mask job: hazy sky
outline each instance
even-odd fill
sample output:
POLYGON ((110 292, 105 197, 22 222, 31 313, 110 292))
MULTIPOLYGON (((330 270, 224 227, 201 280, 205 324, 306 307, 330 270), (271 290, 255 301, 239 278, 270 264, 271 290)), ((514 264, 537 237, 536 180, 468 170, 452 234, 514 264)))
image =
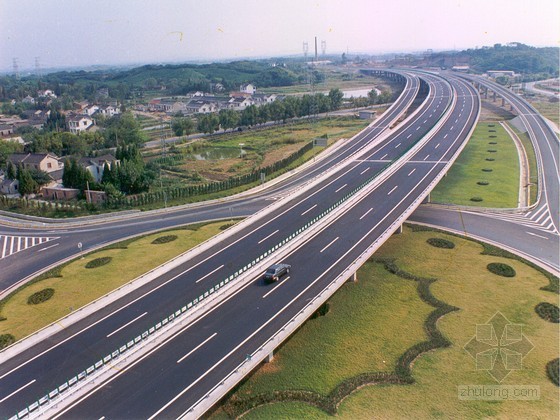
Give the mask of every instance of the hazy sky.
POLYGON ((327 53, 358 52, 415 51, 428 49, 460 49, 515 41, 537 46, 560 46, 560 1, 554 0, 262 0, 0 0, 0 70, 11 70, 13 57, 17 58, 20 69, 33 68, 37 56, 42 68, 102 64, 150 63, 203 59, 207 60, 302 53, 302 44, 306 40, 312 53, 314 36, 326 42, 327 53))

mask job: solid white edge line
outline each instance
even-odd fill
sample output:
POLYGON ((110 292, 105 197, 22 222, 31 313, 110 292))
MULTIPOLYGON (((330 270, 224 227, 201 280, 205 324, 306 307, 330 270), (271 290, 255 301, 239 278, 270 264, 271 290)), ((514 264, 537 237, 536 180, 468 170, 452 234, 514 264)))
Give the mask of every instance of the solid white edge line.
POLYGON ((217 271, 224 267, 223 263, 222 265, 218 267, 212 271, 208 273, 196 281, 195 283, 198 283, 205 279, 216 272, 217 271))
POLYGON ((546 236, 538 235, 538 234, 526 231, 527 234, 538 237, 543 239, 547 240, 550 238, 544 237, 546 236))
POLYGON ((2 399, 1 401, 0 399, 0 403, 2 403, 14 395, 27 387, 37 381, 34 378, 33 380, 18 389, 2 399))
POLYGON ((339 239, 339 237, 336 237, 336 238, 332 240, 329 244, 324 247, 320 252, 321 253, 331 246, 331 245, 339 239))
POLYGON ((135 318, 122 326, 106 336, 106 338, 108 338, 118 332, 125 328, 139 319, 146 315, 149 312, 144 312, 144 313, 135 318))
POLYGON ((218 334, 216 331, 215 333, 210 336, 205 340, 189 352, 181 358, 176 362, 177 364, 181 362, 186 358, 196 351, 201 347, 204 345, 218 334))

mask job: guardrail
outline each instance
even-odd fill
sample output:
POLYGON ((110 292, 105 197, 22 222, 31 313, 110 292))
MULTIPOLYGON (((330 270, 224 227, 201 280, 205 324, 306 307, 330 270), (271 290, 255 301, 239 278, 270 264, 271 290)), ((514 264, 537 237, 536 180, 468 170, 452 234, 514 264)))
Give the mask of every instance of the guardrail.
MULTIPOLYGON (((213 286, 193 300, 188 302, 154 325, 131 339, 87 368, 73 376, 65 382, 30 404, 10 419, 16 419, 44 414, 43 407, 50 406, 51 401, 56 401, 60 395, 85 380, 98 375, 111 365, 114 360, 134 347, 148 341, 156 334, 163 330, 165 326, 170 325, 176 320, 188 314, 190 310, 195 308, 202 302, 213 296, 220 290, 230 283, 239 279, 251 269, 259 265, 272 254, 295 240, 315 226, 361 191, 373 183, 380 183, 379 174, 385 172, 387 167, 393 165, 393 161, 389 163, 320 214, 289 235, 259 256, 213 286)), ((339 163, 338 167, 345 165, 351 160, 352 156, 339 163)), ((397 160, 402 162, 404 156, 410 153, 411 148, 397 160)), ((375 146, 375 144, 365 148, 368 149, 375 146)), ((397 169, 393 169, 391 174, 397 169)), ((385 174, 384 178, 389 175, 385 174)))

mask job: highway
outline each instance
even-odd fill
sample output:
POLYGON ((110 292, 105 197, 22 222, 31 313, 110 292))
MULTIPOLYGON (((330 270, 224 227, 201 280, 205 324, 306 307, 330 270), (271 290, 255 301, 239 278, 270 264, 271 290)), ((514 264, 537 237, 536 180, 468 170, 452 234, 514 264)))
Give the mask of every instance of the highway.
MULTIPOLYGON (((0 408, 4 412, 17 411, 24 403, 65 381, 68 376, 80 371, 98 359, 99 355, 108 354, 130 338, 131 330, 143 330, 169 314, 170 308, 180 308, 189 297, 193 298, 208 288, 208 283, 201 281, 211 276, 226 276, 267 248, 269 242, 273 244, 278 240, 274 237, 281 229, 291 232, 303 224, 301 217, 303 212, 309 221, 330 205, 337 196, 342 196, 351 185, 362 180, 368 174, 349 169, 342 175, 335 173, 308 192, 303 200, 297 197, 274 209, 267 217, 267 222, 255 222, 257 227, 251 225, 207 251, 188 261, 187 268, 179 267, 146 287, 108 306, 91 317, 75 324, 50 339, 9 360, 1 365, 0 376, 3 385, 0 408), (304 207, 312 197, 320 202, 321 206, 304 207), (146 295, 128 307, 123 306, 143 294, 146 295), (218 274, 220 269, 227 274, 218 274), (101 319, 113 311, 111 316, 101 319), (329 188, 335 188, 335 194, 329 188)), ((441 95, 433 94, 425 111, 419 113, 415 121, 425 121, 421 130, 418 125, 405 127, 404 131, 398 131, 403 136, 408 137, 408 141, 395 143, 395 136, 375 148, 374 153, 381 158, 370 163, 371 174, 383 168, 427 132, 447 107, 449 100, 444 101, 441 95), (429 110, 431 117, 423 114, 429 110)), ((440 90, 447 85, 443 82, 438 82, 440 90)))
MULTIPOLYGON (((366 194, 356 203, 310 239, 284 257, 283 261, 293 266, 290 275, 274 285, 265 285, 260 278, 254 278, 233 297, 214 308, 194 324, 184 328, 162 343, 158 349, 118 375, 114 379, 61 414, 63 418, 156 418, 197 417, 202 411, 198 411, 199 403, 204 403, 206 394, 213 389, 249 359, 259 357, 259 349, 330 285, 352 262, 381 245, 380 238, 389 234, 397 228, 399 219, 413 211, 423 196, 428 193, 441 171, 459 151, 478 115, 478 98, 475 91, 457 81, 459 92, 457 105, 442 129, 391 176, 366 194)), ((379 154, 386 151, 375 151, 355 159, 351 173, 360 174, 369 168, 375 170, 379 154)), ((346 177, 330 187, 331 195, 339 188, 340 182, 348 182, 346 177)), ((317 202, 305 200, 308 209, 317 202)), ((403 138, 396 138, 393 147, 403 138)))
MULTIPOLYGON (((311 300, 320 293, 341 272, 390 229, 394 228, 394 221, 419 203, 414 201, 428 190, 438 171, 449 162, 450 157, 462 144, 461 136, 467 136, 463 129, 476 120, 475 92, 457 80, 450 79, 457 88, 459 101, 454 112, 439 133, 394 174, 351 207, 333 223, 303 243, 284 259, 294 267, 289 278, 275 285, 266 286, 258 279, 248 283, 237 294, 213 309, 186 329, 161 343, 161 348, 118 376, 62 416, 72 418, 99 418, 148 417, 154 415, 161 417, 174 417, 196 409, 198 400, 254 353, 311 300), (467 119, 462 114, 470 102, 472 108, 467 119), (451 133, 462 129, 453 143, 451 133), (315 258, 320 258, 320 264, 308 264, 315 258)), ((321 213, 321 205, 325 199, 326 206, 342 192, 361 182, 368 175, 379 171, 398 158, 403 139, 412 133, 409 144, 403 147, 409 148, 441 114, 429 121, 422 112, 413 124, 363 156, 354 156, 351 164, 340 173, 333 174, 299 203, 297 196, 288 201, 291 215, 287 230, 298 227, 297 212, 313 217, 321 213)), ((16 411, 65 380, 63 374, 43 384, 43 391, 33 389, 38 380, 29 375, 4 393, 4 380, 10 380, 20 369, 7 373, 22 362, 15 359, 1 365, 0 412, 4 413, 5 403, 19 400, 13 406, 16 411)), ((78 351, 77 362, 65 360, 68 355, 62 351, 50 361, 36 359, 38 365, 52 363, 71 372, 73 368, 83 362, 74 373, 106 354, 93 338, 81 333, 82 338, 73 341, 69 351, 78 351), (89 360, 85 353, 84 346, 90 354, 89 360)), ((113 331, 134 322, 111 337, 121 337, 121 341, 101 340, 115 345, 113 350, 135 334, 130 328, 140 331, 150 322, 142 323, 147 317, 146 310, 138 309, 127 316, 120 310, 118 323, 111 319, 113 331)), ((449 224, 455 224, 460 232, 478 226, 483 238, 488 227, 499 235, 500 230, 492 224, 497 215, 483 215, 448 211, 449 224), (487 219, 486 225, 479 221, 482 216, 487 219)), ((549 197, 554 198, 553 182, 547 182, 534 214, 547 213, 555 230, 558 225, 551 209, 558 202, 548 203, 549 197)), ((435 222, 445 223, 444 209, 438 210, 423 206, 413 217, 426 223, 435 222)), ((534 226, 527 226, 528 238, 542 244, 537 235, 545 236, 548 225, 537 227, 544 217, 534 226)), ((426 109, 444 111, 434 99, 445 97, 445 92, 432 92, 426 109)), ((261 239, 274 239, 280 232, 273 225, 268 231, 257 229, 261 239)), ((198 279, 204 279, 219 266, 213 266, 201 271, 198 279)), ((253 198, 255 210, 261 209, 265 204, 261 198, 253 198)), ((163 317, 170 312, 166 305, 161 305, 159 314, 163 317)), ((506 220, 501 216, 500 222, 520 225, 518 219, 506 220)), ((523 240, 518 231, 512 235, 512 243, 523 240)), ((554 158, 551 162, 544 157, 543 166, 554 167, 554 158)), ((195 285, 191 284, 178 292, 190 292, 195 285)), ((154 297, 148 304, 158 306, 159 298, 154 297)), ((234 210, 220 210, 228 217, 234 210)), ((88 318, 77 330, 93 321, 88 318)), ((532 253, 530 241, 527 241, 527 252, 532 253)), ((277 222, 285 223, 279 211, 277 222)), ((36 366, 35 372, 47 376, 36 366)), ((179 273, 180 269, 167 277, 171 278, 179 273)), ((46 343, 41 352, 53 344, 46 343)), ((115 302, 115 309, 124 302, 115 302)), ((24 370, 31 370, 32 361, 24 370)), ((32 350, 38 354, 41 346, 32 350)), ((437 82, 431 89, 438 89, 437 82)), ((534 131, 542 130, 535 125, 534 131)), ((62 338, 53 338, 53 343, 62 338)), ((543 248, 543 253, 551 250, 543 248)))
POLYGON ((47 247, 30 248, 20 252, 17 258, 0 258, 0 295, 7 292, 46 268, 79 255, 78 243, 82 244, 82 251, 90 251, 115 241, 153 231, 209 220, 246 217, 269 205, 274 201, 323 173, 366 146, 397 121, 418 96, 422 83, 415 75, 402 74, 406 83, 400 96, 393 106, 371 125, 346 144, 316 164, 310 165, 304 170, 258 195, 242 195, 236 198, 166 210, 137 214, 126 219, 114 218, 109 215, 106 219, 90 225, 79 220, 60 227, 55 223, 50 223, 47 228, 41 223, 25 223, 23 227, 11 227, 8 223, 0 224, 0 235, 13 236, 36 236, 57 237, 58 241, 50 241, 48 250, 41 251, 47 247))

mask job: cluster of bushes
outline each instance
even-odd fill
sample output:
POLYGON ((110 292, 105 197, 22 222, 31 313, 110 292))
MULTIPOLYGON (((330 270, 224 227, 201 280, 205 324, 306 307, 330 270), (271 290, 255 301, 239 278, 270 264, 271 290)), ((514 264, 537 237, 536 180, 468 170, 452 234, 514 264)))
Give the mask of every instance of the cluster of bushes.
POLYGON ((559 373, 560 367, 559 362, 559 358, 557 358, 547 363, 546 367, 547 375, 552 382, 557 386, 560 386, 559 377, 559 373))
POLYGON ((51 288, 47 288, 34 293, 30 296, 29 297, 27 301, 28 304, 39 304, 44 302, 50 299, 54 294, 55 290, 51 288))
POLYGON ((516 274, 515 270, 510 266, 506 264, 502 263, 491 263, 487 265, 487 269, 494 274, 505 277, 514 277, 516 274))
POLYGON ((163 244, 171 242, 177 239, 179 237, 176 235, 164 235, 166 236, 162 236, 155 239, 150 243, 154 244, 163 244))
POLYGON ((11 334, 1 334, 0 337, 0 349, 6 348, 7 347, 15 342, 15 337, 11 334))
POLYGON ((135 207, 153 203, 161 202, 165 199, 174 199, 183 198, 214 193, 246 185, 257 182, 261 179, 261 172, 267 176, 286 168, 291 164, 313 148, 313 142, 309 142, 297 151, 289 156, 270 165, 262 168, 258 168, 247 174, 229 178, 223 181, 190 186, 188 187, 168 189, 167 191, 144 193, 133 196, 108 198, 108 206, 128 206, 135 207))
POLYGON ((455 248, 455 244, 451 241, 441 238, 429 238, 426 242, 431 245, 438 248, 451 249, 455 248))
POLYGON ((553 304, 546 302, 542 302, 535 306, 535 312, 543 319, 550 322, 555 323, 560 323, 559 311, 559 307, 553 304))
POLYGON ((99 267, 107 264, 111 262, 112 258, 113 257, 103 257, 97 258, 88 262, 84 267, 90 269, 99 267))

